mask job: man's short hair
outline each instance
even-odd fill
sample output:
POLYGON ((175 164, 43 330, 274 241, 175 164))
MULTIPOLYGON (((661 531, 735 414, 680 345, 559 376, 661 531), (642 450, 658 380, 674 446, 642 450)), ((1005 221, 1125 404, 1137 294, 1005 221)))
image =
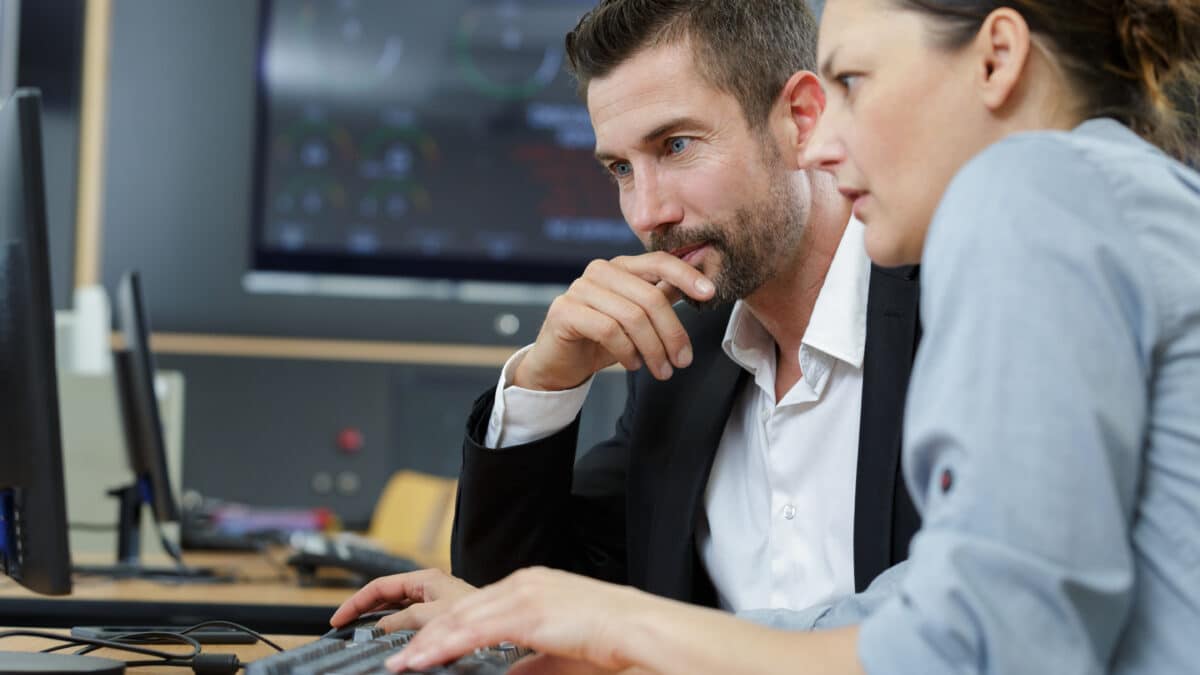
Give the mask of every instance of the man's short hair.
POLYGON ((674 43, 688 44, 694 53, 697 68, 702 77, 716 88, 736 97, 752 129, 763 126, 786 81, 798 70, 816 71, 817 23, 805 0, 601 0, 565 38, 569 68, 576 78, 583 97, 591 80, 605 75, 643 49, 674 43))

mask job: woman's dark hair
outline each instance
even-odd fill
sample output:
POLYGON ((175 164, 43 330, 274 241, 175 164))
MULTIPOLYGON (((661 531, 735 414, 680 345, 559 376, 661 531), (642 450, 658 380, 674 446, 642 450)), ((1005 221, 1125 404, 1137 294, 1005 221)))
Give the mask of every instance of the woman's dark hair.
POLYGON ((1085 117, 1113 117, 1178 159, 1195 162, 1200 158, 1200 3, 1195 0, 1016 0, 1008 2, 985 0, 893 0, 900 7, 931 16, 935 22, 933 34, 942 47, 959 48, 974 39, 986 18, 997 8, 1008 7, 1020 12, 1034 34, 1045 40, 1083 102, 1085 117))

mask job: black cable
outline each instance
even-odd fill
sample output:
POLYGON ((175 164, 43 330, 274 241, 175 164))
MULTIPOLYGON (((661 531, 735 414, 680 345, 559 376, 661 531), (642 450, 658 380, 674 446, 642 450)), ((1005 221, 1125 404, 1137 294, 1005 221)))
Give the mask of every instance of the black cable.
MULTIPOLYGON (((113 648, 117 650, 157 657, 163 660, 176 660, 182 655, 142 647, 132 644, 108 640, 89 638, 52 633, 44 631, 21 629, 0 631, 0 639, 11 637, 34 637, 63 643, 65 644, 42 651, 49 652, 81 645, 86 645, 90 647, 89 651, 103 647, 113 648)), ((190 659, 200 653, 200 644, 193 638, 172 633, 181 642, 193 646, 193 652, 182 657, 190 659)))
MULTIPOLYGON (((203 646, 194 638, 175 631, 140 631, 117 634, 105 640, 122 644, 146 644, 171 643, 186 644, 192 647, 192 655, 182 655, 182 658, 191 658, 200 654, 203 646)), ((85 647, 76 653, 80 655, 87 654, 100 648, 94 645, 85 647)), ((181 658, 181 655, 167 652, 160 652, 172 658, 181 658)))
POLYGON ((76 654, 84 655, 101 648, 106 648, 157 657, 153 660, 125 661, 127 667, 153 666, 190 667, 196 673, 203 675, 227 675, 236 672, 244 667, 236 654, 221 653, 203 654, 201 643, 187 634, 210 626, 222 626, 250 635, 279 652, 285 651, 283 647, 248 627, 229 621, 214 620, 202 622, 177 631, 146 631, 123 633, 106 640, 80 637, 34 630, 12 630, 0 632, 0 639, 7 637, 35 637, 64 643, 41 651, 49 653, 84 645, 76 654), (173 642, 189 645, 192 649, 190 654, 177 654, 139 646, 125 641, 134 638, 143 640, 151 637, 160 642, 173 642))
POLYGON ((279 652, 285 651, 285 649, 260 633, 243 625, 232 622, 220 620, 212 620, 199 623, 181 630, 180 633, 185 635, 205 627, 214 626, 219 626, 231 628, 249 635, 269 646, 279 652))

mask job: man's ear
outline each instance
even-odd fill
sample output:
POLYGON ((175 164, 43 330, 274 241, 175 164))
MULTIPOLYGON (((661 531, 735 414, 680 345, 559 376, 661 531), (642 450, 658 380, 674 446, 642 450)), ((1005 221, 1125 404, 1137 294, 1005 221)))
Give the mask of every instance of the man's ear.
POLYGON ((984 22, 977 35, 973 47, 978 59, 976 83, 983 104, 995 113, 1012 101, 1026 67, 1031 51, 1031 34, 1027 23, 1020 13, 1010 8, 999 8, 991 13, 984 22))
POLYGON ((813 134, 824 110, 826 101, 824 90, 818 77, 810 71, 798 71, 791 76, 784 86, 779 103, 786 109, 786 113, 780 115, 782 131, 788 154, 798 166, 802 166, 805 146, 813 134))

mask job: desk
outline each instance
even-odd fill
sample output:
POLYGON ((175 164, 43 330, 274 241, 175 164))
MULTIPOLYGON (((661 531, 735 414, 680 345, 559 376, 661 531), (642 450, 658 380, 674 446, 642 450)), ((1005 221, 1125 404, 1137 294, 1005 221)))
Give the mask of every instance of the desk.
POLYGON ((116 580, 97 577, 76 577, 72 594, 61 598, 37 595, 5 577, 0 577, 0 618, 4 624, 17 627, 52 627, 67 628, 77 625, 165 624, 185 626, 207 620, 224 620, 237 622, 264 633, 318 635, 328 630, 328 620, 335 608, 353 592, 354 588, 301 588, 291 570, 273 567, 260 553, 216 554, 186 554, 187 564, 234 570, 242 581, 231 583, 182 583, 129 579, 116 580))
MULTIPOLYGON (((274 649, 260 642, 252 645, 221 645, 213 644, 203 645, 205 653, 236 653, 240 661, 244 664, 275 653, 274 649)), ((57 643, 37 638, 15 637, 0 641, 0 651, 34 652, 39 651, 57 643)), ((191 672, 185 668, 166 666, 141 666, 134 668, 128 668, 127 673, 139 675, 149 674, 179 675, 191 672)), ((308 643, 314 639, 310 636, 268 635, 270 639, 286 649, 290 649, 308 643)), ((100 649, 89 655, 124 661, 147 658, 137 654, 107 649, 100 649)), ((173 651, 186 652, 188 647, 178 647, 170 645, 151 645, 152 648, 173 651)))

